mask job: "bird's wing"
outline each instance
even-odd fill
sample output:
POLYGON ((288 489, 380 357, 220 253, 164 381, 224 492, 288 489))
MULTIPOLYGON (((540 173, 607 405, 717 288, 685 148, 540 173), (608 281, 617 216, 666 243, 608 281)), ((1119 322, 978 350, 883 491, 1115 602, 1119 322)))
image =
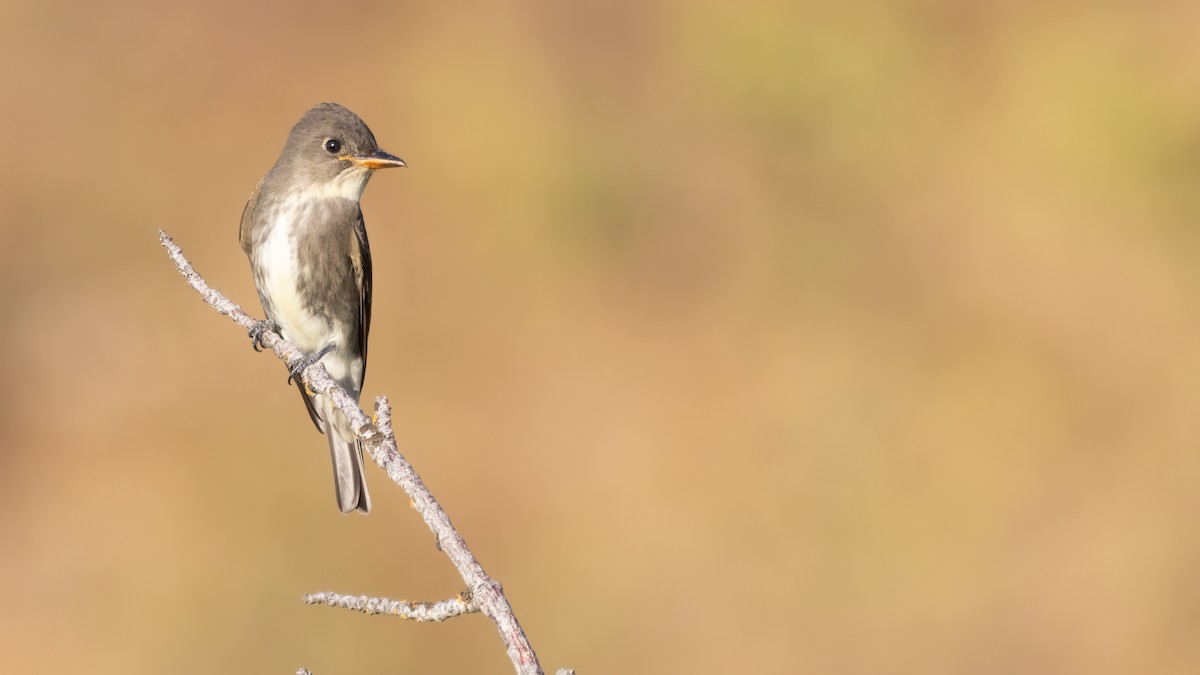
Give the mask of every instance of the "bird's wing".
POLYGON ((324 423, 317 412, 314 406, 313 397, 309 396, 303 383, 300 378, 295 378, 295 382, 299 390, 301 397, 314 424, 320 433, 325 433, 324 423))
POLYGON ((251 229, 248 221, 250 219, 259 196, 262 185, 262 181, 260 181, 250 196, 244 208, 239 227, 239 239, 243 249, 247 256, 251 254, 252 241, 251 238, 251 229))
POLYGON ((353 236, 351 240, 350 255, 360 302, 360 351, 363 362, 364 373, 366 366, 368 335, 370 326, 372 297, 372 262, 362 212, 358 210, 353 229, 353 236))

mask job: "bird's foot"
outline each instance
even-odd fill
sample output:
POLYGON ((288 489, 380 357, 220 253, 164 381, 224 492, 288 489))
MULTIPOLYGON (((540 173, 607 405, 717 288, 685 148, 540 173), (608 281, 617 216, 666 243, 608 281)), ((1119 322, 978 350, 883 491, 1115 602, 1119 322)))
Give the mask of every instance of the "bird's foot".
POLYGON ((295 380, 297 381, 301 379, 301 375, 305 369, 321 360, 326 355, 336 348, 335 343, 330 343, 318 351, 305 356, 294 363, 289 369, 290 374, 287 382, 289 385, 295 380))
POLYGON ((248 330, 248 335, 252 341, 252 346, 257 352, 261 352, 265 346, 262 339, 264 333, 269 331, 278 333, 278 326, 269 320, 257 320, 248 330))

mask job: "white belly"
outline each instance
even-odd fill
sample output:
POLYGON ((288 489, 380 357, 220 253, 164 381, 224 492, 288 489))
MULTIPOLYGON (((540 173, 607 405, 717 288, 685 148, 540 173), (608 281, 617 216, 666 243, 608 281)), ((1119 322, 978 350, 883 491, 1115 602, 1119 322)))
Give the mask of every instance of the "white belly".
POLYGON ((255 251, 258 267, 262 272, 260 294, 269 299, 273 319, 278 325, 284 337, 296 344, 299 348, 307 352, 317 351, 333 340, 332 330, 324 319, 308 311, 300 296, 297 284, 299 277, 298 258, 292 235, 291 222, 276 222, 268 238, 255 251))

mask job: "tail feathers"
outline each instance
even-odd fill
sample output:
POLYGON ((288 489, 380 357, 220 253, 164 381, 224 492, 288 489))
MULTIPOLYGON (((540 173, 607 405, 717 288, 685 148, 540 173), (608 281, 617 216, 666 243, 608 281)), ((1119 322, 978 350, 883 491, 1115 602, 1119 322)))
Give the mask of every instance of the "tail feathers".
POLYGON ((363 458, 358 441, 350 434, 343 435, 343 430, 335 423, 327 432, 334 473, 336 495, 339 509, 344 515, 356 509, 366 513, 370 512, 370 499, 365 480, 363 458))
MULTIPOLYGON (((296 382, 300 395, 313 422, 319 431, 327 435, 333 465, 336 495, 339 509, 344 515, 357 509, 367 514, 370 509, 370 500, 364 477, 364 465, 361 448, 345 416, 324 396, 309 396, 303 383, 297 378, 296 382)), ((347 379, 337 381, 358 399, 358 392, 353 388, 354 382, 347 379)))
POLYGON ((370 511, 370 500, 365 480, 363 459, 360 445, 353 433, 348 420, 330 401, 321 396, 312 398, 312 412, 320 411, 314 417, 319 429, 327 435, 334 474, 335 490, 339 509, 344 515, 357 509, 365 514, 370 511))

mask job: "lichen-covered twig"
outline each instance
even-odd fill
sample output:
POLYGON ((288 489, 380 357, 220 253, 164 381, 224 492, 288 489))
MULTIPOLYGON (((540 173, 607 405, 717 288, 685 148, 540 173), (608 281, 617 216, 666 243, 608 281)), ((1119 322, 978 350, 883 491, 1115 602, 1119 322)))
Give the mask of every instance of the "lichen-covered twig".
MULTIPOLYGON (((376 422, 372 422, 348 393, 333 381, 319 361, 301 372, 301 379, 310 391, 329 397, 346 416, 369 455, 409 497, 412 505, 435 535, 440 549, 449 557, 465 583, 468 591, 458 598, 438 603, 399 603, 410 610, 426 605, 432 617, 435 607, 444 612, 446 603, 461 603, 464 609, 453 616, 478 611, 494 622, 501 636, 510 659, 519 675, 542 675, 543 671, 499 583, 487 575, 454 527, 446 513, 399 450, 391 426, 391 408, 385 395, 376 398, 376 422)), ((169 235, 159 230, 160 242, 190 286, 197 291, 208 304, 248 331, 256 321, 222 294, 209 286, 195 270, 169 235)), ((395 601, 353 597, 322 593, 306 596, 305 600, 314 604, 330 604, 378 614, 397 614, 420 620, 443 620, 452 616, 448 614, 441 619, 416 617, 421 610, 410 613, 369 610, 367 604, 377 609, 381 604, 395 601), (361 598, 362 606, 356 604, 361 598)), ((272 351, 290 367, 305 357, 302 351, 275 332, 266 330, 261 333, 260 343, 272 351)))
POLYGON ((329 592, 321 592, 303 596, 306 604, 323 604, 361 612, 369 615, 386 614, 416 621, 428 621, 439 622, 466 614, 480 611, 469 598, 469 594, 465 592, 451 599, 437 602, 412 602, 375 597, 346 595, 329 592))

